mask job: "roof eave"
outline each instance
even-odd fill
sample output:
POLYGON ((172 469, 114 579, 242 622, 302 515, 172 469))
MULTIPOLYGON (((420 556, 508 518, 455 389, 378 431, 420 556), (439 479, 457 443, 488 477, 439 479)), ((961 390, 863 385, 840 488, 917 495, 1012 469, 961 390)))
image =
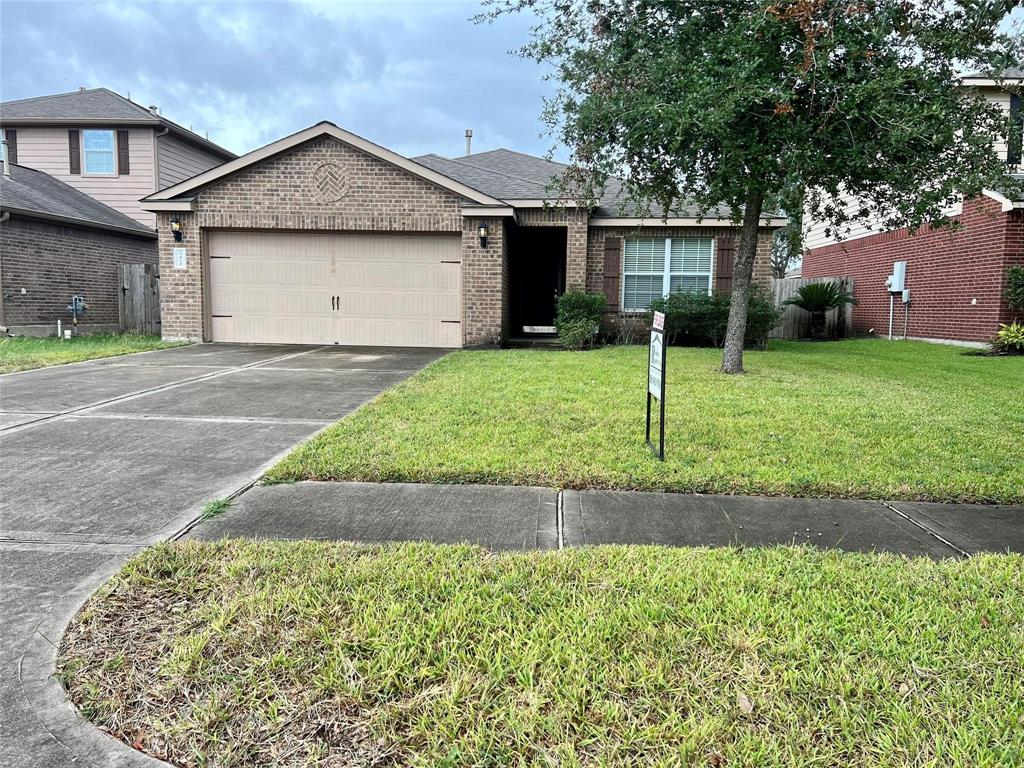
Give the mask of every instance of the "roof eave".
POLYGON ((163 123, 157 118, 150 119, 142 118, 134 118, 130 119, 120 118, 51 118, 29 117, 0 117, 0 122, 4 125, 38 126, 57 125, 91 125, 114 126, 124 125, 129 126, 157 126, 163 123))
POLYGON ((0 207, 0 211, 6 212, 14 216, 74 225, 78 227, 108 231, 149 239, 157 239, 156 231, 151 231, 126 227, 73 217, 18 208, 5 205, 0 207))
POLYGON ((146 211, 155 213, 166 212, 190 212, 194 210, 195 197, 161 201, 155 200, 151 201, 145 198, 141 201, 141 208, 146 211))
MULTIPOLYGON (((667 227, 690 226, 723 226, 734 227, 738 226, 732 219, 717 217, 593 217, 588 221, 588 226, 601 227, 667 227)), ((783 216, 766 216, 761 219, 759 226, 770 228, 780 228, 786 226, 788 219, 783 216)))
POLYGON ((363 138, 347 131, 326 120, 296 133, 278 140, 170 187, 143 198, 144 203, 170 200, 281 154, 321 135, 328 135, 334 138, 474 202, 487 205, 506 205, 506 202, 491 196, 363 138))
POLYGON ((1024 209, 1024 201, 1020 201, 1012 200, 996 190, 984 189, 983 194, 1000 203, 1002 212, 1009 212, 1018 209, 1024 209))

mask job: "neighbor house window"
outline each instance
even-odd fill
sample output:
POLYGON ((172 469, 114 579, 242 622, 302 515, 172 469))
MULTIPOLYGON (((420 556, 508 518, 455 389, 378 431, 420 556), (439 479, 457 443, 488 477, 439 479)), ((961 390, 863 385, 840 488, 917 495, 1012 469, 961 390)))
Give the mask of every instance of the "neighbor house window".
POLYGON ((625 240, 623 279, 623 309, 629 311, 647 310, 654 299, 666 296, 672 292, 688 292, 711 293, 713 238, 633 238, 625 240))
POLYGON ((114 131, 110 130, 83 130, 82 135, 83 172, 87 174, 114 175, 116 170, 116 147, 114 131))

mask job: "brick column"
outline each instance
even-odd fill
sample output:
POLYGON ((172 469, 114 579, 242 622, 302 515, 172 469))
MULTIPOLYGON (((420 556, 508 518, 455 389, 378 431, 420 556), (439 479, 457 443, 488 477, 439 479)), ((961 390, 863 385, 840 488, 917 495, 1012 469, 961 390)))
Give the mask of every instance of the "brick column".
POLYGON ((587 289, 588 211, 581 209, 568 210, 567 223, 566 284, 566 291, 576 290, 583 291, 587 289))
POLYGON ((163 340, 203 341, 203 262, 199 229, 194 213, 160 213, 157 220, 160 275, 161 326, 163 340), (173 250, 176 246, 186 248, 187 267, 176 269, 173 262, 173 250), (170 222, 176 216, 182 223, 183 240, 179 242, 175 240, 170 228, 170 222))
POLYGON ((506 255, 507 247, 503 219, 492 217, 486 218, 464 217, 462 237, 462 310, 463 342, 464 346, 487 346, 500 344, 505 330, 505 308, 507 304, 506 255), (478 230, 482 222, 488 229, 487 248, 480 247, 478 230))

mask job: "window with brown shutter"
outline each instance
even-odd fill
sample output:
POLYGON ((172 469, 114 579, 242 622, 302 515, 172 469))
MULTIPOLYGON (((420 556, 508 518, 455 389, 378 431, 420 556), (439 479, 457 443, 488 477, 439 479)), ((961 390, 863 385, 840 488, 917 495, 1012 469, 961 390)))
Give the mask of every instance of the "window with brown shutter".
POLYGON ((81 174, 81 158, 80 131, 76 129, 72 129, 68 131, 69 145, 69 174, 81 174))
POLYGON ((7 142, 7 157, 9 162, 13 164, 18 164, 17 143, 17 133, 16 129, 8 129, 10 128, 4 130, 4 137, 7 142))
POLYGON ((128 143, 129 133, 127 129, 119 129, 117 132, 117 166, 119 175, 129 175, 129 147, 128 143))
POLYGON ((619 305, 622 245, 622 239, 618 237, 606 237, 604 243, 603 288, 609 308, 618 310, 619 305))
POLYGON ((716 238, 716 249, 717 255, 716 259, 714 289, 718 293, 727 293, 731 291, 733 278, 736 252, 736 239, 732 236, 724 236, 716 238))

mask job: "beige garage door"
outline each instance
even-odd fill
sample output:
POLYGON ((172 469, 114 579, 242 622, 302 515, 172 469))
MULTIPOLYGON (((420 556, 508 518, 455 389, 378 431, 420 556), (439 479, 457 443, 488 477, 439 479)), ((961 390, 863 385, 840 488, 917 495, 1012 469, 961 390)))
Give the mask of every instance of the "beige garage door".
POLYGON ((209 289, 213 340, 229 342, 461 347, 460 236, 213 232, 208 238, 210 272, 209 289))

